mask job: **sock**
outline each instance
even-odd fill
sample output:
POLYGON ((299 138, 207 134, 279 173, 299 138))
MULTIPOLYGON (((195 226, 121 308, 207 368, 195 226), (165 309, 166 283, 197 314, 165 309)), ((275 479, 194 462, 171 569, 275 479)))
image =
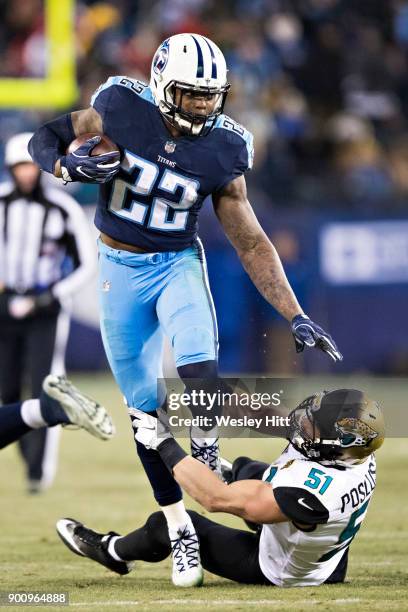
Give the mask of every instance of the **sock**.
POLYGON ((115 553, 121 560, 127 561, 140 560, 150 562, 158 562, 168 557, 171 551, 171 547, 165 518, 162 512, 154 512, 148 519, 144 525, 125 536, 120 537, 116 539, 113 545, 115 553))
POLYGON ((189 516, 186 511, 183 500, 180 500, 179 502, 165 506, 161 506, 161 509, 166 519, 169 531, 176 531, 180 527, 188 524, 192 524, 191 520, 189 516))
MULTIPOLYGON (((165 506, 176 503, 182 499, 182 494, 181 489, 163 462, 158 452, 151 449, 147 449, 140 443, 136 440, 136 446, 138 454, 150 483, 153 490, 154 497, 160 506, 165 506)), ((133 420, 131 415, 131 420, 133 420)))
POLYGON ((23 403, 18 402, 13 404, 4 405, 0 407, 0 448, 3 448, 9 444, 17 440, 26 433, 32 429, 25 421, 22 416, 22 410, 23 403))
POLYGON ((108 548, 108 553, 117 561, 126 561, 120 557, 117 553, 115 549, 115 545, 117 541, 122 538, 119 536, 112 536, 109 541, 108 548))
POLYGON ((41 414, 44 421, 44 425, 53 426, 60 424, 68 424, 71 422, 59 401, 56 400, 47 394, 46 392, 42 391, 40 396, 40 400, 41 414))
POLYGON ((24 422, 32 429, 38 429, 47 426, 48 422, 44 418, 41 411, 40 401, 37 399, 30 399, 22 403, 21 410, 21 416, 24 422))

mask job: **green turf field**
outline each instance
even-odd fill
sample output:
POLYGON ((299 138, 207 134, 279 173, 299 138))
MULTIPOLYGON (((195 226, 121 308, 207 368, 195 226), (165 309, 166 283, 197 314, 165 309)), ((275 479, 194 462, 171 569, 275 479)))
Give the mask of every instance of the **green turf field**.
MULTIPOLYGON (((125 532, 141 524, 155 507, 146 479, 135 454, 127 417, 119 395, 110 377, 106 376, 73 377, 83 390, 104 401, 114 416, 118 431, 116 438, 110 442, 99 442, 83 432, 63 432, 59 475, 51 491, 37 497, 28 497, 25 492, 21 464, 14 446, 2 451, 0 464, 1 518, 1 591, 69 591, 71 608, 83 610, 161 610, 165 611, 274 609, 279 611, 294 610, 384 610, 408 610, 408 532, 407 521, 408 445, 406 440, 388 440, 378 455, 378 486, 366 520, 352 547, 347 585, 287 590, 261 587, 244 587, 208 574, 203 588, 182 590, 173 588, 170 581, 170 566, 168 562, 155 565, 139 563, 133 573, 126 577, 113 575, 100 566, 74 555, 59 542, 54 529, 55 521, 62 516, 76 517, 96 529, 125 532)), ((222 443, 223 454, 230 458, 240 454, 248 454, 270 462, 278 454, 283 443, 240 439, 222 443)), ((368 386, 382 400, 391 395, 402 403, 408 396, 408 382, 364 381, 347 379, 347 386, 368 386)), ((212 515, 216 519, 235 526, 241 526, 240 520, 224 515, 212 515)), ((316 381, 310 380, 310 389, 317 389, 316 381)), ((189 507, 197 508, 196 504, 188 502, 189 507)))

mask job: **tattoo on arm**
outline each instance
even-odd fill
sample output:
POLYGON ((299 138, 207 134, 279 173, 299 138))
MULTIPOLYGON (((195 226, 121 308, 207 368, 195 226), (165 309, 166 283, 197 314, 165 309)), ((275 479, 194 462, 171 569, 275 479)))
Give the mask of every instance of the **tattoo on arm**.
POLYGON ((71 116, 74 132, 77 137, 82 134, 90 132, 94 132, 102 134, 103 132, 102 118, 99 114, 92 106, 88 108, 83 110, 73 112, 71 116))
POLYGON ((303 312, 289 283, 285 273, 279 256, 275 248, 261 227, 247 199, 245 180, 242 175, 230 183, 220 192, 213 195, 214 208, 217 216, 228 238, 236 250, 244 268, 257 288, 266 300, 284 317, 290 322, 295 315, 303 313, 303 312))

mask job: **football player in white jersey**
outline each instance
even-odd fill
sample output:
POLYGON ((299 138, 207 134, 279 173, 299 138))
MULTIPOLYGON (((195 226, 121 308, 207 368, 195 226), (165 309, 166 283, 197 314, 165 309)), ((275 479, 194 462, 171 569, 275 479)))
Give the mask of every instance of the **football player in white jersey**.
MULTIPOLYGON (((225 512, 242 517, 256 532, 233 529, 214 522, 194 512, 189 512, 200 540, 201 561, 204 568, 217 575, 242 583, 287 587, 298 586, 311 586, 345 581, 348 548, 364 520, 376 481, 376 466, 374 453, 384 441, 384 422, 380 406, 359 390, 339 389, 307 397, 291 414, 287 437, 290 443, 280 457, 271 465, 240 457, 224 473, 230 484, 223 482, 206 466, 186 454, 171 435, 157 419, 141 412, 136 438, 147 447, 156 449, 183 489, 210 512, 225 512)), ((123 537, 113 533, 99 534, 72 519, 61 519, 57 524, 57 531, 64 542, 73 552, 92 559, 121 574, 129 573, 135 560, 157 562, 166 559, 171 550, 164 514, 157 512, 150 516, 144 526, 123 537)), ((178 552, 181 566, 190 552, 184 540, 178 552)))

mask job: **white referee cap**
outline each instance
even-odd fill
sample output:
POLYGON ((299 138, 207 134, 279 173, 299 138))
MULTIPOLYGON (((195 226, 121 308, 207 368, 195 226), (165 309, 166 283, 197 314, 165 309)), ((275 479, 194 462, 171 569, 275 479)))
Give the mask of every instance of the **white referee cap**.
POLYGON ((23 132, 12 137, 7 141, 5 149, 5 162, 6 166, 11 167, 17 164, 28 162, 34 163, 33 160, 28 151, 28 144, 33 134, 32 132, 23 132))

